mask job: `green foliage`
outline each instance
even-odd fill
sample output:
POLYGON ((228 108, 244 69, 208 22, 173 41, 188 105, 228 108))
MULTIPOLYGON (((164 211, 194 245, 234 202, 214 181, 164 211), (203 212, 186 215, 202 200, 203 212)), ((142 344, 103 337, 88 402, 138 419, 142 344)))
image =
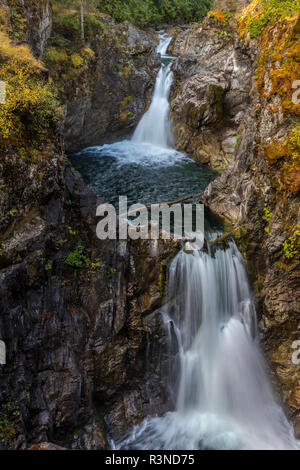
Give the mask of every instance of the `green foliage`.
POLYGON ((69 253, 65 260, 65 263, 74 268, 81 268, 85 263, 88 267, 91 263, 91 262, 89 258, 85 256, 84 252, 84 248, 81 241, 80 241, 73 252, 69 253))
POLYGON ((294 234, 287 239, 283 244, 283 246, 284 254, 287 259, 291 259, 298 255, 300 251, 300 225, 298 225, 296 230, 294 234))
POLYGON ((13 216, 18 212, 17 209, 13 209, 9 211, 10 216, 13 216))
POLYGON ((249 28, 250 38, 253 39, 259 36, 262 32, 266 24, 268 23, 270 15, 266 12, 263 12, 265 13, 261 16, 257 18, 253 18, 249 24, 249 28))
POLYGON ((262 217, 263 219, 264 220, 268 222, 271 220, 273 215, 272 214, 266 206, 264 208, 264 216, 262 217))
POLYGON ((227 26, 228 23, 230 19, 234 15, 230 12, 225 10, 214 10, 209 12, 209 18, 220 25, 227 26))
POLYGON ((249 31, 251 39, 258 37, 262 32, 264 28, 269 21, 273 17, 285 17, 293 15, 295 13, 300 11, 299 0, 262 0, 262 8, 261 13, 259 16, 252 19, 249 24, 249 31))
MULTIPOLYGON (((265 206, 264 209, 264 214, 262 218, 263 220, 267 222, 267 224, 269 223, 273 216, 272 212, 265 206)), ((264 229, 267 234, 270 232, 270 228, 268 224, 264 229)))
POLYGON ((11 17, 11 22, 14 26, 12 34, 14 40, 19 40, 23 37, 26 30, 27 25, 27 21, 25 17, 15 8, 11 8, 11 13, 10 11, 11 17))
POLYGON ((59 102, 53 86, 45 80, 40 65, 32 56, 28 48, 23 45, 16 45, 12 44, 7 34, 0 31, 0 79, 6 82, 6 103, 1 105, 0 122, 0 146, 5 148, 9 145, 13 144, 20 148, 28 147, 28 142, 34 143, 43 140, 50 131, 55 132, 57 122, 60 118, 60 113, 59 102))
MULTIPOLYGON (((141 27, 152 24, 158 25, 163 23, 182 22, 186 23, 193 22, 200 22, 205 17, 211 6, 213 0, 127 0, 125 3, 124 0, 92 0, 83 2, 90 7, 86 11, 96 11, 107 14, 115 18, 117 22, 129 21, 136 25, 141 27)), ((77 0, 68 0, 64 2, 61 0, 54 0, 53 4, 63 5, 68 6, 69 9, 74 8, 79 12, 81 2, 77 0)), ((80 17, 77 12, 72 18, 70 16, 67 28, 72 28, 80 35, 80 17)), ((93 22, 97 21, 93 15, 87 14, 85 18, 85 29, 88 31, 93 30, 94 26, 93 22)))
POLYGON ((68 227, 68 232, 70 236, 76 236, 77 233, 76 230, 75 231, 72 227, 68 227))
POLYGON ((288 142, 290 154, 293 161, 300 161, 300 125, 297 125, 291 132, 291 134, 288 142))
POLYGON ((274 13, 278 16, 282 16, 283 17, 292 15, 296 12, 300 12, 300 8, 299 1, 297 0, 263 0, 263 7, 272 9, 274 13))

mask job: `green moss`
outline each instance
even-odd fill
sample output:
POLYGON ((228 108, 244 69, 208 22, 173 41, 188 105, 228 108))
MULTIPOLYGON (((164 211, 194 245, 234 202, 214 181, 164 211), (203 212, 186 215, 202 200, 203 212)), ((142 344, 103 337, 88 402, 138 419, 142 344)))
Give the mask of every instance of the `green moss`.
POLYGON ((278 267, 279 269, 284 271, 287 272, 291 270, 292 269, 292 265, 289 265, 280 261, 276 261, 274 264, 274 266, 278 267))
POLYGON ((273 215, 267 207, 266 205, 264 208, 264 217, 263 215, 262 219, 268 222, 271 220, 273 215))
POLYGON ((74 268, 81 268, 85 265, 88 266, 91 264, 91 260, 84 254, 84 248, 81 241, 77 244, 77 245, 74 251, 70 253, 69 254, 65 259, 65 263, 74 268))
POLYGON ((264 231, 268 234, 270 231, 269 223, 271 220, 273 216, 272 212, 268 209, 266 205, 265 206, 263 210, 264 210, 264 216, 263 214, 262 218, 267 224, 264 229, 264 231))
POLYGON ((250 38, 253 39, 259 36, 268 22, 270 17, 270 13, 266 12, 261 16, 257 18, 253 18, 250 22, 249 24, 249 28, 250 38))
POLYGON ((24 35, 27 28, 27 23, 26 18, 24 18, 14 7, 11 11, 11 19, 12 23, 14 26, 12 34, 14 39, 16 40, 20 40, 24 35))
POLYGON ((260 2, 253 2, 253 7, 251 3, 249 7, 249 15, 246 16, 244 23, 250 34, 250 38, 252 39, 256 38, 261 35, 268 23, 276 21, 276 19, 283 19, 291 16, 300 11, 300 6, 298 0, 263 0, 260 2))
POLYGON ((288 259, 292 259, 298 256, 300 252, 300 225, 298 225, 296 230, 294 234, 289 237, 283 244, 283 246, 284 256, 288 259))

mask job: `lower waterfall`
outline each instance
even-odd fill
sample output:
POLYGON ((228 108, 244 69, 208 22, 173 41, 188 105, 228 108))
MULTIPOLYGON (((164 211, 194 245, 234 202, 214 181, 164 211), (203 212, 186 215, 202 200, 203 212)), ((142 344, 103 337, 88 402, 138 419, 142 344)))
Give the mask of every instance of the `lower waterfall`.
POLYGON ((170 356, 170 375, 167 379, 171 392, 176 395, 176 406, 174 411, 166 413, 163 417, 152 417, 147 419, 116 444, 116 449, 180 450, 215 449, 219 450, 236 449, 300 449, 299 442, 295 440, 292 427, 287 420, 281 407, 275 399, 259 343, 255 309, 242 257, 233 241, 226 250, 218 249, 213 255, 198 251, 191 255, 181 251, 170 265, 169 274, 168 300, 165 306, 161 309, 171 351, 177 342, 178 357, 170 356))

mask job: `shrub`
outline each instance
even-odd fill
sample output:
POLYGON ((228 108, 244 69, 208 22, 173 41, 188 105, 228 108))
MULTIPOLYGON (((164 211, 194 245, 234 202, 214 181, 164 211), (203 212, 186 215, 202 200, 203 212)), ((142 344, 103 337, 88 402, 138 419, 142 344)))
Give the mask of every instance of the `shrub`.
POLYGON ((269 13, 265 12, 263 15, 257 18, 253 18, 249 24, 249 28, 250 38, 253 39, 259 36, 268 22, 270 17, 269 13))
POLYGON ((41 140, 50 127, 54 126, 60 117, 59 103, 54 89, 52 85, 46 81, 42 74, 42 69, 38 61, 35 60, 26 46, 16 46, 11 43, 6 33, 0 32, 0 59, 2 59, 2 64, 0 68, 0 79, 6 82, 6 103, 1 105, 0 112, 0 145, 16 144, 20 147, 24 146, 28 140, 35 141, 41 140))
POLYGON ((82 57, 77 53, 73 53, 75 54, 72 54, 71 59, 72 64, 75 68, 80 67, 81 67, 84 61, 82 57))
POLYGON ((224 10, 215 10, 209 12, 208 17, 213 19, 215 22, 224 26, 226 26, 228 23, 229 19, 233 16, 232 13, 228 12, 224 10))
POLYGON ((84 263, 88 266, 89 266, 91 262, 89 258, 85 256, 84 252, 84 248, 81 241, 80 241, 73 252, 69 253, 69 254, 65 259, 66 264, 74 268, 79 268, 83 267, 84 263))

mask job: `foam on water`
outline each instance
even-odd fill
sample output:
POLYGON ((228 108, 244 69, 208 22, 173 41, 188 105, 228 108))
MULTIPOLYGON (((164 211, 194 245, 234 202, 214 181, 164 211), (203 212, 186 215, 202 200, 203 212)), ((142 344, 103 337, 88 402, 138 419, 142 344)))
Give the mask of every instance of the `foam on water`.
MULTIPOLYGON (((176 164, 183 164, 189 160, 186 155, 171 148, 165 148, 148 143, 140 143, 130 140, 124 140, 113 144, 110 144, 87 148, 82 152, 87 158, 89 154, 93 157, 99 156, 99 158, 112 157, 117 161, 120 166, 124 165, 135 164, 143 166, 153 166, 154 164, 160 166, 172 166, 176 164)), ((82 155, 79 152, 77 156, 82 155)))

